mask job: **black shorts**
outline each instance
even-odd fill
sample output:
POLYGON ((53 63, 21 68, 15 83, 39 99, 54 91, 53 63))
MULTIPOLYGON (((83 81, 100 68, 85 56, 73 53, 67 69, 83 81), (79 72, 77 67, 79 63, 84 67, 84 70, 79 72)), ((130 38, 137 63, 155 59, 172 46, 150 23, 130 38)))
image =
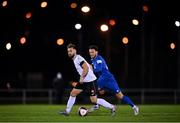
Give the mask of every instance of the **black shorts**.
POLYGON ((76 89, 80 89, 84 91, 90 96, 96 96, 96 92, 95 81, 91 81, 93 82, 85 82, 82 84, 81 84, 78 82, 75 88, 76 89))

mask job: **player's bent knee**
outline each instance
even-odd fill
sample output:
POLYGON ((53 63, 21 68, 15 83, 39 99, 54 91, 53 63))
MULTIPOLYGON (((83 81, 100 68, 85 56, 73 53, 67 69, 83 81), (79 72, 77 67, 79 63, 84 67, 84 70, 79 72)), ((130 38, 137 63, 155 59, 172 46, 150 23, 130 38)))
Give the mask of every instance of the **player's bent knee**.
POLYGON ((82 92, 81 90, 73 89, 70 94, 70 95, 74 97, 78 95, 82 92))
POLYGON ((95 96, 91 96, 90 99, 92 103, 97 103, 97 97, 95 96))
POLYGON ((116 97, 120 99, 123 99, 124 94, 123 96, 122 92, 120 92, 116 94, 116 97))

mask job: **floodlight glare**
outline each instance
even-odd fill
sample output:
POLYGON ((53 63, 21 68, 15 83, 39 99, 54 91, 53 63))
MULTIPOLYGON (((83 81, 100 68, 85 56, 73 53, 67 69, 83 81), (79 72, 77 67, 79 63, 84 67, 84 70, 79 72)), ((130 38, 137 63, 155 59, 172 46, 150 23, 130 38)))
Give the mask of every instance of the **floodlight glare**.
POLYGON ((9 50, 11 49, 11 43, 7 43, 6 45, 6 49, 9 50))
POLYGON ((180 22, 179 21, 175 21, 175 24, 178 28, 180 26, 180 22))
POLYGON ((82 25, 78 23, 76 24, 75 25, 75 29, 79 30, 80 28, 81 30, 82 25))
POLYGON ((100 28, 101 30, 102 31, 104 32, 108 31, 109 28, 108 25, 104 24, 102 24, 100 28))
POLYGON ((82 12, 86 13, 90 11, 90 7, 88 6, 83 6, 81 9, 82 12))

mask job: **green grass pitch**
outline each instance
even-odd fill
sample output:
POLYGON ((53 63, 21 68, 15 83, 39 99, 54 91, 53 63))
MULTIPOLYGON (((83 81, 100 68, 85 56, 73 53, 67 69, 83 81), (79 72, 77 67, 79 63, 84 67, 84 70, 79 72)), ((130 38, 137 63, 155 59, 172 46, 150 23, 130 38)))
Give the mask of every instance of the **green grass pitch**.
POLYGON ((170 122, 179 121, 180 123, 180 105, 139 105, 140 110, 140 114, 138 116, 134 116, 133 111, 129 106, 125 105, 117 105, 117 107, 116 116, 110 116, 110 110, 108 110, 102 107, 98 110, 88 114, 88 115, 84 117, 80 117, 77 113, 77 110, 79 106, 84 106, 90 109, 91 105, 75 105, 70 115, 71 116, 63 116, 58 114, 57 111, 65 109, 65 105, 0 105, 0 122, 148 122, 170 122))

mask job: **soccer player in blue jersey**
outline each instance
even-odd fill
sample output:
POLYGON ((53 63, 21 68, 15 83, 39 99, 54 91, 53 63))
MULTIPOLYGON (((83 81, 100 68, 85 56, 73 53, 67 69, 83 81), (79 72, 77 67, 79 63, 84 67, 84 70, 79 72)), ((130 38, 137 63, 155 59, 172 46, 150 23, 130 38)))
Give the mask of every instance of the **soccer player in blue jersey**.
MULTIPOLYGON (((108 67, 105 61, 102 56, 98 55, 98 47, 96 45, 93 45, 89 46, 89 54, 91 58, 93 71, 97 77, 98 78, 97 83, 98 89, 100 94, 102 94, 106 91, 103 90, 107 89, 114 93, 119 100, 121 100, 127 104, 131 106, 134 111, 134 115, 138 115, 139 113, 139 108, 134 104, 130 98, 122 94, 121 89, 120 89, 116 80, 113 75, 108 69, 108 67)), ((93 111, 99 108, 99 105, 94 105, 91 109, 91 111, 93 111)))

